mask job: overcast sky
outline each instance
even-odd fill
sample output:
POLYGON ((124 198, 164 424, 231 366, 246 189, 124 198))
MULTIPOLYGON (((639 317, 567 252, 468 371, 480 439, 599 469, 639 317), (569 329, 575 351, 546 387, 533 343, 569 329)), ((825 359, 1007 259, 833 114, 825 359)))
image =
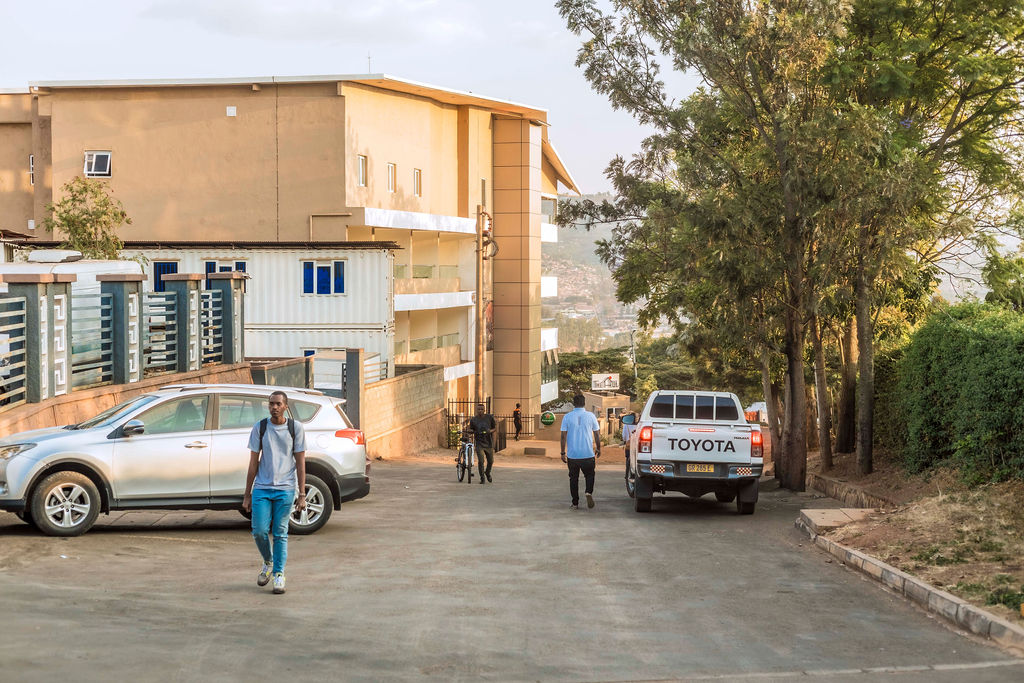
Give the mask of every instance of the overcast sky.
POLYGON ((164 78, 380 73, 532 105, 549 110, 550 137, 585 194, 611 189, 602 171, 616 154, 633 154, 646 133, 626 113, 613 111, 605 98, 593 93, 574 62, 580 40, 567 31, 551 0, 236 0, 103 0, 96 2, 33 0, 26 2, 2 1, 0 24, 6 28, 0 46, 0 87, 23 87, 30 81, 73 79, 164 78))

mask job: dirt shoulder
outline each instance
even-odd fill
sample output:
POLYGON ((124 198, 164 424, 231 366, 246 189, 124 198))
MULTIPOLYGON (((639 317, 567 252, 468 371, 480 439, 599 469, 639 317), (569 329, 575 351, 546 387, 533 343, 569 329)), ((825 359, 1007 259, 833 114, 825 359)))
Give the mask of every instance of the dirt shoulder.
MULTIPOLYGON (((908 475, 895 463, 881 459, 873 473, 864 477, 857 475, 853 456, 839 456, 835 467, 825 474, 897 503, 896 509, 878 513, 863 521, 846 525, 826 535, 833 540, 867 553, 1015 623, 1022 623, 1021 604, 1024 599, 1024 481, 971 487, 961 483, 955 471, 941 470, 930 475, 908 475)), ((811 460, 809 471, 820 471, 819 463, 811 460)))

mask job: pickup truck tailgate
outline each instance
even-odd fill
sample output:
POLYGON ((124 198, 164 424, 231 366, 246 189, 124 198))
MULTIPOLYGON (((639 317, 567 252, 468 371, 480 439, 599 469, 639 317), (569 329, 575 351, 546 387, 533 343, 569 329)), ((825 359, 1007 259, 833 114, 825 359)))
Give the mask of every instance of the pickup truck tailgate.
POLYGON ((693 462, 751 464, 751 426, 743 424, 725 425, 713 425, 666 423, 653 422, 652 455, 656 460, 671 460, 693 462))

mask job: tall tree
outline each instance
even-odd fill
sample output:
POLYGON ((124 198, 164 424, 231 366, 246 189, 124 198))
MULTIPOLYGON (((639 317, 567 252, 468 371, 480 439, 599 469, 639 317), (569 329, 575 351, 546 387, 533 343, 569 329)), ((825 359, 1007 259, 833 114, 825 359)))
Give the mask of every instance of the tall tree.
POLYGON ((44 228, 51 232, 56 232, 62 239, 62 248, 80 251, 85 258, 114 259, 119 258, 123 243, 116 231, 123 225, 132 223, 121 202, 114 197, 108 185, 102 181, 76 176, 61 187, 61 199, 47 206, 48 215, 43 224, 44 228))

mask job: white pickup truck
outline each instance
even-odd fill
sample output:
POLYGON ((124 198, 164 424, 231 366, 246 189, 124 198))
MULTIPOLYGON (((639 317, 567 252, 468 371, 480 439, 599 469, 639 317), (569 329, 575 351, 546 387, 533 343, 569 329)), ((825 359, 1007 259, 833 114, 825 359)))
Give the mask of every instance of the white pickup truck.
POLYGON ((732 393, 696 391, 656 391, 649 397, 630 440, 630 464, 626 482, 628 494, 633 498, 636 512, 650 512, 654 492, 678 491, 695 498, 713 491, 719 503, 736 501, 739 514, 752 514, 758 497, 758 480, 763 470, 763 445, 760 425, 746 423, 738 398, 732 393))

